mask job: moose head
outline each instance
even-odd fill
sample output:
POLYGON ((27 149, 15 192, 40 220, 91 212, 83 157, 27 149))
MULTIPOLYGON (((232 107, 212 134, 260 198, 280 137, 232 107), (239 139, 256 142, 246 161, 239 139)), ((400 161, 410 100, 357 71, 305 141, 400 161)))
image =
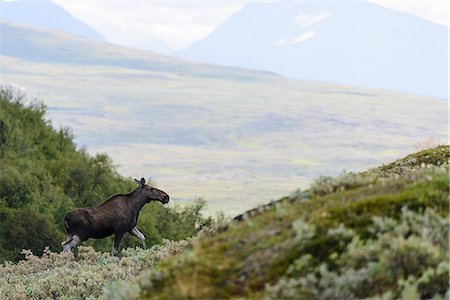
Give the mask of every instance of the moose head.
POLYGON ((142 195, 146 198, 147 202, 148 203, 152 201, 158 201, 162 203, 163 204, 167 204, 169 201, 169 195, 162 191, 147 184, 144 178, 141 178, 141 180, 134 179, 134 180, 139 186, 142 192, 142 195))
POLYGON ((140 211, 146 203, 153 201, 159 201, 163 204, 169 203, 169 196, 164 192, 150 186, 146 183, 144 177, 139 181, 135 179, 138 186, 134 191, 126 194, 118 194, 109 198, 104 202, 95 206, 84 208, 78 208, 67 213, 64 218, 64 223, 67 233, 67 240, 62 243, 63 251, 70 251, 80 243, 91 238, 103 238, 115 234, 112 256, 118 252, 120 241, 127 232, 141 240, 143 246, 145 249, 145 237, 136 227, 140 211))

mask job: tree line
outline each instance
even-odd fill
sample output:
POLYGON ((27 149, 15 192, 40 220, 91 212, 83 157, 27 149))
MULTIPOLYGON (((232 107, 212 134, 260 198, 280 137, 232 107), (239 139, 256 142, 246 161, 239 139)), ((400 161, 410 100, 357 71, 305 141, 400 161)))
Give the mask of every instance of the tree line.
MULTIPOLYGON (((46 107, 41 102, 28 99, 26 95, 7 87, 0 87, 0 261, 17 260, 22 258, 20 253, 22 249, 29 249, 38 254, 48 245, 53 252, 61 249, 60 243, 66 238, 63 222, 64 215, 73 208, 90 206, 103 202, 112 194, 129 192, 136 187, 132 179, 121 176, 110 158, 105 154, 90 155, 85 148, 79 148, 74 142, 74 137, 69 128, 54 128, 46 116, 46 107)), ((206 218, 201 214, 206 202, 200 200, 191 205, 181 208, 166 207, 158 203, 151 203, 142 211, 139 221, 139 228, 146 237, 147 246, 161 243, 164 239, 179 240, 195 235, 200 228, 213 222, 212 218, 206 218)), ((109 251, 113 241, 109 238, 101 240, 93 240, 86 243, 101 251, 109 251)), ((121 247, 130 247, 139 245, 137 240, 126 236, 121 247)))

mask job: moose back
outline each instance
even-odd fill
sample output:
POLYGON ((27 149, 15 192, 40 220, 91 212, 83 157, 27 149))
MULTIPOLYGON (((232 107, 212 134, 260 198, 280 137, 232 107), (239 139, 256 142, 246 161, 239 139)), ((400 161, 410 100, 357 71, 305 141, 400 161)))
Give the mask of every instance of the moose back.
POLYGON ((120 243, 125 233, 129 233, 141 240, 143 246, 145 249, 145 237, 136 227, 140 211, 144 205, 153 201, 158 201, 164 204, 169 203, 169 196, 164 192, 146 184, 144 177, 140 181, 135 179, 138 186, 135 190, 127 194, 119 194, 111 197, 103 203, 95 206, 84 208, 79 208, 71 211, 65 215, 64 222, 65 228, 67 232, 67 240, 61 243, 64 251, 70 251, 80 243, 90 238, 101 239, 115 234, 112 255, 116 255, 118 251, 120 243))

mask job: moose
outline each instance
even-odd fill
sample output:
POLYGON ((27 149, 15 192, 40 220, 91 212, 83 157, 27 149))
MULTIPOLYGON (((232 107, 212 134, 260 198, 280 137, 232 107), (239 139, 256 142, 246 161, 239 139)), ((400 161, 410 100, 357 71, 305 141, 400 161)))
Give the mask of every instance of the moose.
POLYGON ((136 227, 140 211, 144 205, 153 201, 158 201, 166 205, 169 201, 169 195, 162 191, 147 184, 144 178, 140 180, 134 179, 138 186, 135 190, 127 194, 120 194, 114 195, 101 204, 85 208, 79 208, 71 211, 66 214, 64 219, 64 223, 67 234, 67 240, 61 243, 64 251, 70 251, 82 242, 90 238, 99 239, 107 237, 115 234, 114 245, 113 243, 112 254, 114 257, 118 251, 120 243, 125 233, 129 233, 137 238, 141 241, 143 248, 145 248, 145 237, 136 227))

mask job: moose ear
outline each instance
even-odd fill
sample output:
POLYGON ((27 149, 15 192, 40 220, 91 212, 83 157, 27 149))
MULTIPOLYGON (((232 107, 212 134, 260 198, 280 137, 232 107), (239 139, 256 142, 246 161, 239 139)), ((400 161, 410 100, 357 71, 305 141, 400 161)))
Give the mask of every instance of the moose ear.
POLYGON ((141 181, 140 181, 136 179, 134 179, 135 183, 139 185, 140 186, 141 185, 141 181))
POLYGON ((140 183, 143 185, 147 184, 146 183, 145 179, 143 178, 141 178, 140 183))

